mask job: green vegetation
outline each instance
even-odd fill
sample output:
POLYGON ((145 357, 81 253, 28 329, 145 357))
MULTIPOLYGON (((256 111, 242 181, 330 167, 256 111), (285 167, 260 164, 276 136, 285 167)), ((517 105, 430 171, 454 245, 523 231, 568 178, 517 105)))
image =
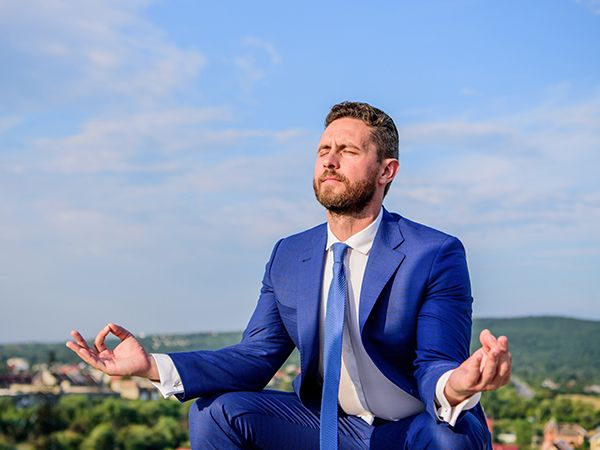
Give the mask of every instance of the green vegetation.
MULTIPOLYGON (((515 433, 521 449, 528 450, 534 436, 542 436, 544 425, 551 419, 561 422, 576 423, 589 430, 600 426, 600 401, 598 396, 581 395, 587 385, 600 385, 600 322, 556 317, 531 317, 510 319, 474 319, 472 342, 472 350, 479 346, 479 332, 487 327, 496 335, 508 335, 513 356, 513 373, 530 387, 532 396, 519 396, 515 386, 511 385, 497 391, 483 393, 482 403, 488 416, 495 419, 495 435, 508 432, 515 433), (554 390, 542 389, 541 384, 547 377, 559 386, 554 390)), ((59 399, 43 398, 35 404, 27 407, 17 407, 11 398, 0 398, 0 450, 71 449, 167 449, 186 444, 187 436, 187 406, 173 401, 130 401, 112 398, 103 400, 78 396, 66 396, 59 399)), ((199 333, 188 335, 154 335, 141 338, 142 343, 149 352, 166 352, 221 348, 239 341, 241 333, 199 333)), ((61 344, 13 344, 0 346, 0 374, 6 371, 5 360, 9 357, 19 356, 29 360, 32 364, 52 361, 77 362, 79 358, 61 344)), ((271 388, 291 390, 289 379, 279 379, 271 388)), ((296 350, 285 363, 300 364, 296 350)))
MULTIPOLYGON (((112 398, 99 399, 73 395, 60 397, 39 397, 34 406, 18 407, 12 398, 0 398, 0 450, 30 449, 83 450, 98 450, 119 448, 125 450, 169 449, 187 445, 187 412, 191 402, 183 405, 175 401, 160 400, 154 401, 141 401, 112 398)), ((541 436, 545 424, 551 419, 561 422, 577 423, 589 430, 600 426, 600 407, 546 391, 541 391, 528 400, 518 396, 514 388, 510 386, 500 390, 483 394, 482 403, 488 416, 495 419, 495 434, 514 432, 522 449, 527 450, 533 436, 541 436)))
POLYGON ((532 450, 539 447, 531 446, 532 438, 535 436, 542 437, 544 426, 552 419, 559 423, 577 423, 588 431, 600 426, 600 408, 592 403, 571 398, 545 390, 538 390, 534 397, 528 399, 518 396, 514 386, 510 385, 499 390, 483 393, 481 402, 487 416, 494 419, 494 436, 496 441, 500 434, 509 432, 516 434, 518 446, 522 450, 532 450))
MULTIPOLYGON (((240 340, 241 332, 227 332, 225 333, 200 333, 183 335, 152 335, 145 337, 139 337, 140 342, 148 352, 159 353, 182 351, 187 351, 195 349, 215 349, 230 345, 240 340)), ((6 360, 11 357, 21 357, 27 359, 31 364, 46 363, 52 360, 67 363, 75 363, 81 361, 76 355, 62 343, 36 343, 8 344, 0 345, 0 371, 6 360)), ((116 345, 116 340, 107 339, 107 345, 116 345)), ((65 342, 71 337, 66 332, 65 342)), ((91 343, 95 336, 88 336, 91 343)))
MULTIPOLYGON (((479 346, 479 333, 484 328, 488 328, 496 335, 508 335, 513 358, 514 373, 533 386, 539 386, 545 378, 549 378, 561 385, 560 392, 581 392, 585 385, 600 384, 600 321, 590 321, 559 317, 528 317, 524 318, 492 319, 475 319, 473 325, 472 350, 479 346)), ((164 352, 187 351, 195 349, 214 349, 237 343, 241 337, 241 333, 230 332, 226 333, 202 333, 182 335, 151 335, 140 339, 143 346, 150 352, 164 352)), ((7 358, 16 356, 25 358, 33 364, 47 362, 51 359, 63 362, 79 362, 77 356, 64 346, 64 343, 52 344, 28 343, 20 344, 0 345, 0 374, 4 370, 3 363, 7 358)), ((296 363, 298 359, 296 354, 290 361, 296 363)))
POLYGON ((79 396, 65 396, 60 398, 48 397, 39 397, 34 405, 26 407, 18 407, 11 398, 0 398, 0 450, 22 448, 64 450, 98 450, 119 448, 125 450, 152 450, 173 449, 187 444, 187 417, 188 405, 183 405, 175 401, 140 401, 111 398, 102 399, 79 396))
POLYGON ((487 328, 497 335, 508 335, 511 352, 513 356, 513 373, 533 386, 539 386, 544 379, 550 378, 560 385, 559 392, 582 392, 584 386, 595 384, 600 385, 600 322, 558 317, 528 317, 526 318, 496 319, 484 319, 474 320, 472 342, 472 350, 479 346, 479 334, 482 329, 487 328))

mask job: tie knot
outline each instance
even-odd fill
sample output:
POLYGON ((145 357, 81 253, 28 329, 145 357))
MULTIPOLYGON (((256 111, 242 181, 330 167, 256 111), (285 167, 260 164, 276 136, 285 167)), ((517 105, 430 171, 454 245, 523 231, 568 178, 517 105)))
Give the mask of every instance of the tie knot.
POLYGON ((346 251, 349 247, 348 245, 340 242, 333 244, 332 249, 333 247, 334 263, 343 263, 343 261, 346 251))

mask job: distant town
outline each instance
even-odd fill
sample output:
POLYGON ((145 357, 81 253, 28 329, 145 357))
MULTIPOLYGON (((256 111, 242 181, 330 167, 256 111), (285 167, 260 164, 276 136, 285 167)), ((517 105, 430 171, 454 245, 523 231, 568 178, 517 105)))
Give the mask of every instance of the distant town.
MULTIPOLYGON (((156 400, 162 397, 159 392, 149 380, 138 377, 132 377, 110 376, 82 362, 78 363, 41 363, 30 366, 29 362, 25 359, 20 357, 14 357, 6 360, 7 373, 0 374, 0 397, 13 397, 18 403, 31 404, 35 402, 35 398, 40 395, 82 395, 100 397, 117 397, 133 400, 156 400)), ((277 371, 267 387, 272 389, 289 390, 292 380, 299 372, 299 367, 295 364, 289 363, 277 371)))
MULTIPOLYGON (((142 378, 109 376, 82 363, 61 344, 13 344, 0 347, 0 450, 31 450, 40 448, 67 449, 93 449, 134 448, 138 449, 188 448, 187 433, 187 404, 163 399, 151 382, 142 378)), ((521 319, 485 319, 474 321, 474 340, 483 326, 510 337, 515 369, 511 384, 498 391, 483 393, 482 400, 494 442, 494 450, 528 450, 571 449, 600 450, 600 361, 597 337, 600 333, 600 322, 561 318, 525 318, 521 319)), ((200 333, 195 335, 153 335, 140 337, 144 347, 153 352, 181 351, 196 348, 217 348, 237 342, 240 333, 200 333)), ((295 351, 267 385, 268 389, 291 390, 291 382, 301 369, 295 351)))

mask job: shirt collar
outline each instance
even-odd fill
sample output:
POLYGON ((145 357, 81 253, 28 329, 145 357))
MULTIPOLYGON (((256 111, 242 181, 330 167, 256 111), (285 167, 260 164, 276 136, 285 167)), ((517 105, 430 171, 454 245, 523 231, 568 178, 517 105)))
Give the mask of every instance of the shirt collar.
MULTIPOLYGON (((376 234, 382 219, 383 211, 382 207, 376 219, 364 229, 348 238, 344 243, 354 250, 367 255, 372 247, 376 234)), ((327 241, 326 250, 329 251, 332 245, 338 242, 340 242, 331 230, 329 224, 327 226, 327 241)))

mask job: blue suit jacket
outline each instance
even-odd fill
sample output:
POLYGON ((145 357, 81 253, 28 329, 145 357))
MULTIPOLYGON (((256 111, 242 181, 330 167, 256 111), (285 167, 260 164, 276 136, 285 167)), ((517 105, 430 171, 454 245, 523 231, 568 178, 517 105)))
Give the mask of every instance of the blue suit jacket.
MULTIPOLYGON (((359 321, 364 347, 375 364, 384 375, 408 393, 422 400, 428 412, 435 417, 434 397, 437 380, 445 372, 456 367, 469 356, 472 300, 464 248, 458 239, 384 210, 381 224, 374 241, 364 275, 359 308, 359 321)), ((214 351, 183 352, 170 354, 181 377, 186 392, 178 398, 182 400, 236 390, 260 390, 265 386, 296 346, 299 350, 301 359, 301 373, 294 381, 294 389, 304 403, 318 405, 320 401, 322 381, 318 371, 319 352, 318 321, 327 232, 326 224, 314 228, 281 240, 277 243, 267 264, 257 305, 239 344, 214 351)), ((472 412, 485 424, 483 412, 479 404, 472 412)))

